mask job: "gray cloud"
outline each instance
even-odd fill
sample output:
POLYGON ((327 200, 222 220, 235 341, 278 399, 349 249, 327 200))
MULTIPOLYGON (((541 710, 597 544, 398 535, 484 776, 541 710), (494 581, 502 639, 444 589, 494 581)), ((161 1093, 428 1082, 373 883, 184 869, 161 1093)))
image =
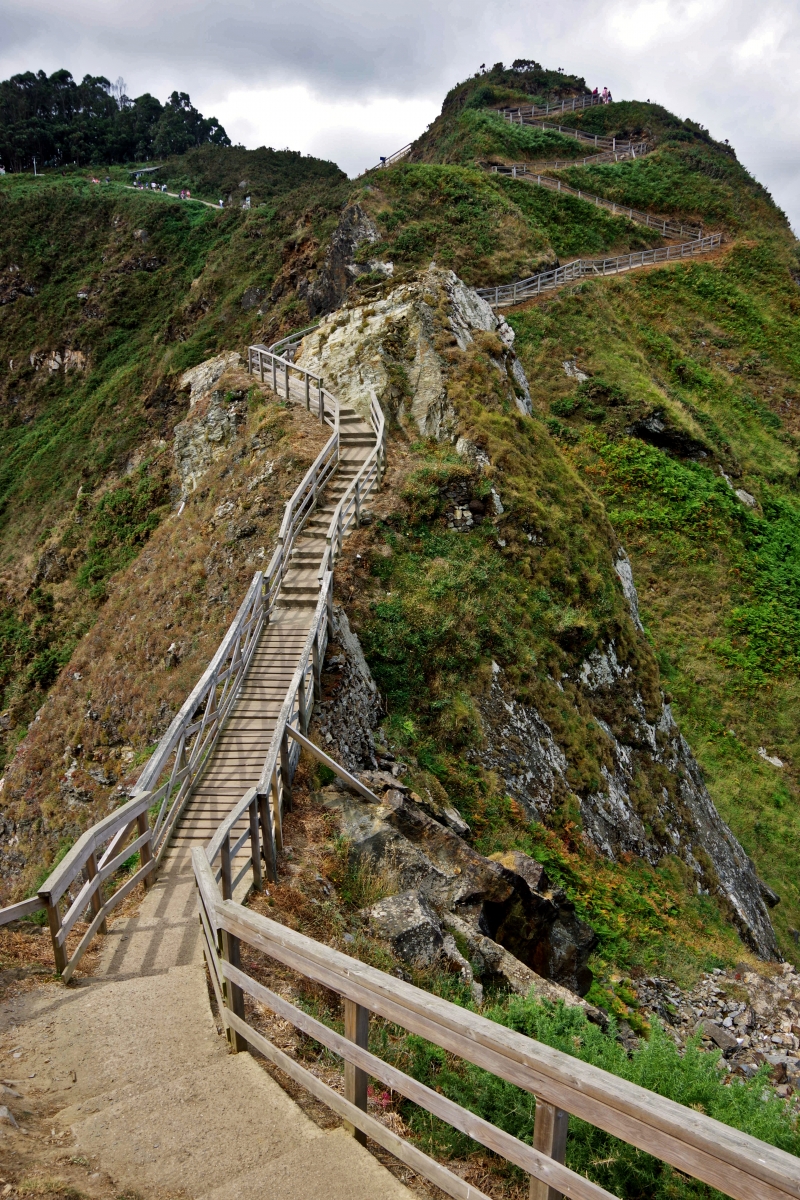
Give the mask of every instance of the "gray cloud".
MULTIPOLYGON (((432 6, 429 0, 398 0, 380 5, 371 0, 274 0, 266 5, 255 0, 230 0, 224 5, 207 0, 143 0, 135 5, 126 0, 0 0, 0 74, 65 66, 78 76, 86 72, 125 77, 134 95, 147 89, 162 97, 175 88, 189 92, 206 112, 222 108, 235 92, 244 130, 248 127, 247 90, 303 85, 316 99, 320 133, 329 127, 325 102, 357 101, 365 105, 380 99, 439 101, 447 88, 475 70, 479 63, 533 56, 544 64, 584 75, 591 84, 608 84, 617 97, 651 98, 708 126, 716 137, 729 138, 744 163, 766 184, 800 229, 800 133, 785 119, 800 99, 800 79, 796 67, 800 45, 800 10, 793 0, 670 0, 607 0, 603 5, 577 0, 521 5, 505 0, 447 0, 432 6)), ((337 126, 330 155, 347 160, 347 130, 337 126)), ((368 157, 378 145, 353 124, 352 142, 368 157)))

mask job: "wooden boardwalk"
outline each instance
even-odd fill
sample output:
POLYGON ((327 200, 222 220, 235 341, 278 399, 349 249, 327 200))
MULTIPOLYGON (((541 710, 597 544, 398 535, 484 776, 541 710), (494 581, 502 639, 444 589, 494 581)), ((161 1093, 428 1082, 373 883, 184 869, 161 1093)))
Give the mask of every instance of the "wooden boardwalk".
MULTIPOLYGON (((318 573, 326 548, 326 533, 339 500, 369 455, 376 438, 369 424, 351 409, 340 409, 341 462, 316 508, 312 512, 292 553, 292 566, 285 576, 275 610, 265 626, 231 713, 218 738, 207 767, 195 788, 172 838, 168 856, 185 852, 190 846, 207 844, 222 821, 248 789, 257 785, 275 726, 309 631, 319 595, 318 573)), ((298 383, 291 388, 291 398, 298 403, 305 403, 305 391, 298 383)), ((234 840, 245 831, 248 819, 246 814, 234 831, 234 840)), ((243 862, 250 850, 243 848, 241 856, 243 862)))

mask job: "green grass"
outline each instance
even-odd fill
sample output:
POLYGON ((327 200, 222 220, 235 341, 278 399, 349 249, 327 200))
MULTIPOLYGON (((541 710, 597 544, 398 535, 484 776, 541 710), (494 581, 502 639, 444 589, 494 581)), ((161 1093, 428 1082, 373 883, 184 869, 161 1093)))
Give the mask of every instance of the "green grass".
MULTIPOLYGON (((800 1129, 785 1103, 765 1087, 769 1069, 766 1065, 753 1080, 727 1082, 720 1068, 721 1052, 704 1053, 697 1042, 691 1042, 682 1056, 659 1025, 630 1057, 616 1040, 613 1019, 607 1034, 587 1021, 582 1010, 553 1005, 530 998, 515 997, 485 1013, 492 1020, 583 1061, 750 1134, 795 1155, 800 1154, 800 1129)), ((709 1200, 720 1193, 575 1117, 570 1117, 566 1162, 569 1167, 623 1198, 651 1197, 655 1200, 709 1200)), ((473 1065, 457 1062, 442 1050, 416 1036, 406 1037, 402 1055, 404 1068, 416 1078, 524 1142, 531 1145, 535 1115, 535 1097, 473 1065)), ((402 1113, 424 1149, 444 1158, 465 1157, 478 1148, 469 1138, 417 1108, 405 1103, 402 1113)))

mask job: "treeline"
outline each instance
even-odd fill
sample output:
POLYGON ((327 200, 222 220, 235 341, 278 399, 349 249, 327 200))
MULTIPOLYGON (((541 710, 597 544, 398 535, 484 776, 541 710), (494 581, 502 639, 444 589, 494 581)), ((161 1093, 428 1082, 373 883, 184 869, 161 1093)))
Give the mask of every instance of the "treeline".
POLYGON ((0 163, 6 170, 16 172, 32 169, 34 157, 38 169, 75 165, 82 166, 144 161, 183 153, 188 149, 208 143, 228 146, 232 143, 215 117, 206 118, 193 106, 187 93, 173 92, 165 104, 146 92, 134 100, 126 96, 122 79, 113 85, 106 78, 87 76, 78 84, 67 70, 59 70, 48 77, 44 71, 20 73, 0 83, 0 163))

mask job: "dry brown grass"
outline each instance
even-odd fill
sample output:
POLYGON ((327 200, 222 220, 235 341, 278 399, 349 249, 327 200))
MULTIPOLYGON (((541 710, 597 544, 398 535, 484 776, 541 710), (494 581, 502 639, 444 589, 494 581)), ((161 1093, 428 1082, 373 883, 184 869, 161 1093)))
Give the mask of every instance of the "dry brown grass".
MULTIPOLYGON (((261 402, 251 406, 244 430, 223 456, 207 472, 180 515, 174 510, 158 527, 137 558, 109 584, 109 597, 57 680, 5 773, 2 810, 17 824, 19 858, 0 883, 0 904, 22 895, 53 860, 60 844, 72 842, 82 830, 116 806, 138 776, 139 768, 200 675, 232 619, 254 572, 268 565, 285 502, 329 434, 301 408, 285 408, 266 391, 261 402), (165 657, 172 642, 179 651, 176 665, 165 657), (257 433, 264 446, 253 450, 249 441, 257 433), (77 764, 70 783, 65 774, 73 760, 77 764), (241 527, 251 527, 246 536, 237 536, 241 527), (272 473, 258 483, 271 462, 272 473)), ((250 385, 250 377, 234 371, 220 381, 220 388, 250 385)), ((76 596, 73 602, 88 605, 85 596, 76 596)))

